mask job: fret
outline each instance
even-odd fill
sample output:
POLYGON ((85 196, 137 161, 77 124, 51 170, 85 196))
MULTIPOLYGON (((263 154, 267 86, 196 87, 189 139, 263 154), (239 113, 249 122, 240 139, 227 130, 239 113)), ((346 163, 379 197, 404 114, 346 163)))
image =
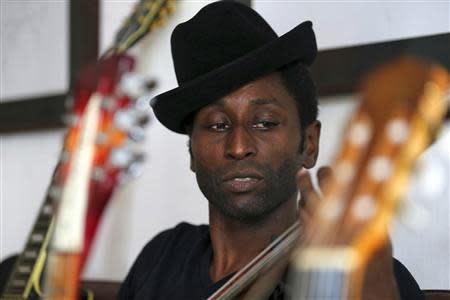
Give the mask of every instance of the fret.
POLYGON ((38 251, 30 250, 26 250, 23 255, 25 259, 37 259, 39 253, 38 251))
POLYGON ((25 279, 13 279, 11 283, 12 287, 25 287, 27 283, 27 280, 25 279))
POLYGON ((42 220, 36 223, 34 228, 33 233, 44 233, 42 234, 46 235, 51 222, 51 220, 49 221, 42 221, 42 220))
POLYGON ((24 258, 20 259, 19 264, 25 266, 29 266, 31 269, 30 274, 36 262, 36 259, 27 259, 23 257, 24 258))
POLYGON ((43 245, 43 243, 40 243, 34 242, 30 240, 26 245, 26 249, 32 251, 36 251, 40 252, 41 248, 43 245))
POLYGON ((32 266, 28 265, 19 265, 18 270, 19 273, 22 274, 30 274, 32 270, 32 266))
POLYGON ((36 262, 42 249, 45 245, 46 238, 49 234, 50 226, 53 219, 53 211, 51 203, 51 198, 47 196, 40 209, 38 216, 28 237, 24 250, 18 259, 5 286, 0 298, 2 300, 27 299, 29 295, 29 292, 31 276, 34 270, 36 262))
POLYGON ((0 299, 1 300, 12 300, 19 299, 23 300, 26 299, 23 294, 20 290, 16 289, 17 290, 9 290, 2 295, 0 299))
POLYGON ((42 206, 41 214, 44 216, 53 216, 53 205, 50 203, 45 203, 43 207, 42 206))
POLYGON ((11 275, 7 284, 4 289, 4 293, 1 298, 2 300, 6 299, 10 300, 15 299, 26 299, 25 294, 30 281, 30 276, 33 270, 34 262, 31 264, 24 264, 22 259, 20 257, 11 275))
POLYGON ((37 218, 29 236, 24 250, 18 259, 9 279, 4 289, 4 294, 2 295, 2 299, 26 299, 24 296, 27 290, 37 260, 43 248, 46 244, 45 242, 51 228, 53 218, 49 197, 47 197, 45 202, 41 206, 40 212, 37 218))
POLYGON ((37 242, 42 243, 44 241, 45 235, 42 233, 33 233, 30 239, 33 242, 37 242))
POLYGON ((32 266, 27 266, 23 265, 25 266, 18 266, 14 272, 13 273, 11 279, 12 277, 12 283, 14 280, 23 281, 28 281, 28 278, 32 271, 32 266))
POLYGON ((52 218, 52 216, 42 215, 38 217, 35 224, 38 225, 42 226, 46 224, 49 224, 51 222, 52 218))
POLYGON ((22 289, 9 289, 1 296, 0 300, 9 300, 22 299, 26 299, 23 295, 22 289))
POLYGON ((26 292, 30 283, 30 277, 33 269, 33 265, 24 265, 19 261, 16 266, 7 284, 4 289, 1 300, 24 299, 28 299, 26 292))
POLYGON ((30 237, 32 237, 34 235, 43 235, 45 237, 46 233, 47 235, 48 227, 51 225, 48 222, 44 223, 45 222, 40 222, 36 224, 35 225, 33 229, 34 229, 30 237))
POLYGON ((45 209, 39 213, 38 218, 37 216, 37 220, 46 220, 50 219, 53 216, 54 212, 52 207, 51 209, 45 209))

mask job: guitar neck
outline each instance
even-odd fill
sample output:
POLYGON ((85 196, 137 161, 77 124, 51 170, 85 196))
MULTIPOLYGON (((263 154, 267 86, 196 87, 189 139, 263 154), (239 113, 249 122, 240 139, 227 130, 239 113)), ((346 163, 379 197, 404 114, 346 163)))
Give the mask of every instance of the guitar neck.
MULTIPOLYGON (((408 178, 415 161, 434 139, 447 109, 447 95, 450 79, 446 70, 438 66, 428 64, 409 57, 404 57, 379 68, 364 81, 362 92, 363 100, 356 116, 350 123, 346 131, 342 147, 333 166, 339 175, 329 180, 323 189, 323 198, 317 205, 307 227, 303 247, 295 252, 292 259, 291 278, 293 288, 292 299, 359 299, 363 296, 363 283, 370 275, 370 265, 376 252, 385 247, 389 239, 387 229, 397 213, 408 178), (364 133, 357 140, 354 132, 364 133)), ((383 294, 372 290, 370 294, 383 299, 383 294)))
POLYGON ((40 208, 38 216, 35 221, 27 240, 23 251, 16 261, 13 269, 4 289, 1 300, 20 299, 28 299, 32 292, 41 293, 40 286, 40 279, 44 268, 48 244, 53 231, 54 213, 53 211, 52 198, 48 193, 43 203, 40 208))
MULTIPOLYGON (((262 279, 261 283, 255 288, 248 290, 249 286, 254 283, 257 277, 271 269, 276 267, 278 263, 292 251, 301 235, 301 230, 299 222, 296 222, 284 232, 247 265, 237 273, 225 284, 211 296, 207 300, 230 300, 239 298, 244 295, 244 299, 265 299, 272 291, 274 287, 270 283, 270 279, 262 279)), ((315 299, 345 299, 348 292, 348 273, 346 268, 330 268, 328 265, 323 268, 300 269, 294 268, 297 281, 293 285, 294 290, 285 296, 289 297, 291 295, 300 295, 302 300, 315 299)))
POLYGON ((235 299, 239 295, 254 281, 257 276, 278 262, 283 257, 293 249, 300 235, 300 226, 299 222, 296 222, 285 231, 248 264, 242 269, 234 275, 231 279, 212 295, 207 300, 228 300, 235 299))

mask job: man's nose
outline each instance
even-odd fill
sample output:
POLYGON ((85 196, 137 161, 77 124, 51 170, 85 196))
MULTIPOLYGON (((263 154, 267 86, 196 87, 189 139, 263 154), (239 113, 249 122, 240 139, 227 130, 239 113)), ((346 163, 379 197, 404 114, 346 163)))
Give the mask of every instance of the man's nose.
POLYGON ((255 155, 257 151, 255 143, 254 138, 246 129, 241 127, 237 127, 232 130, 229 134, 227 141, 226 150, 226 157, 232 159, 237 160, 241 160, 248 157, 255 155))

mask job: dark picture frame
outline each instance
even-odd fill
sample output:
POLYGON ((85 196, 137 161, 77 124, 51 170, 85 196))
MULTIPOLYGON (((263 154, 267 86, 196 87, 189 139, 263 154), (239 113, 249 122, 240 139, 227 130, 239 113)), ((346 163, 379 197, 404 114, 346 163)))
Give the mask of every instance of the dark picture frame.
MULTIPOLYGON (((10 102, 0 103, 0 133, 6 133, 22 131, 38 130, 64 127, 62 117, 65 112, 65 101, 69 95, 69 91, 67 93, 24 99, 10 102)), ((97 59, 99 46, 99 0, 78 0, 74 1, 69 1, 69 30, 70 34, 69 43, 69 85, 71 88, 75 76, 82 66, 97 59)))
POLYGON ((450 33, 439 34, 405 39, 343 48, 330 50, 320 51, 316 60, 311 69, 313 78, 316 82, 319 96, 325 96, 337 94, 346 94, 355 92, 362 77, 369 71, 378 65, 403 55, 408 55, 417 57, 427 61, 437 63, 450 70, 450 33))

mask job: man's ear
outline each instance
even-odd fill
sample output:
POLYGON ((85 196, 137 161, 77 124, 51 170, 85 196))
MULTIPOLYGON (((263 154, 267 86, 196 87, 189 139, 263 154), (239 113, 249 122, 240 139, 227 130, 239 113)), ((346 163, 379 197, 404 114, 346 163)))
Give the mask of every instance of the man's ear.
POLYGON ((304 141, 302 141, 304 146, 302 154, 303 156, 303 166, 308 169, 313 167, 316 163, 319 151, 319 143, 320 137, 321 125, 320 121, 316 120, 306 127, 304 131, 304 141))

